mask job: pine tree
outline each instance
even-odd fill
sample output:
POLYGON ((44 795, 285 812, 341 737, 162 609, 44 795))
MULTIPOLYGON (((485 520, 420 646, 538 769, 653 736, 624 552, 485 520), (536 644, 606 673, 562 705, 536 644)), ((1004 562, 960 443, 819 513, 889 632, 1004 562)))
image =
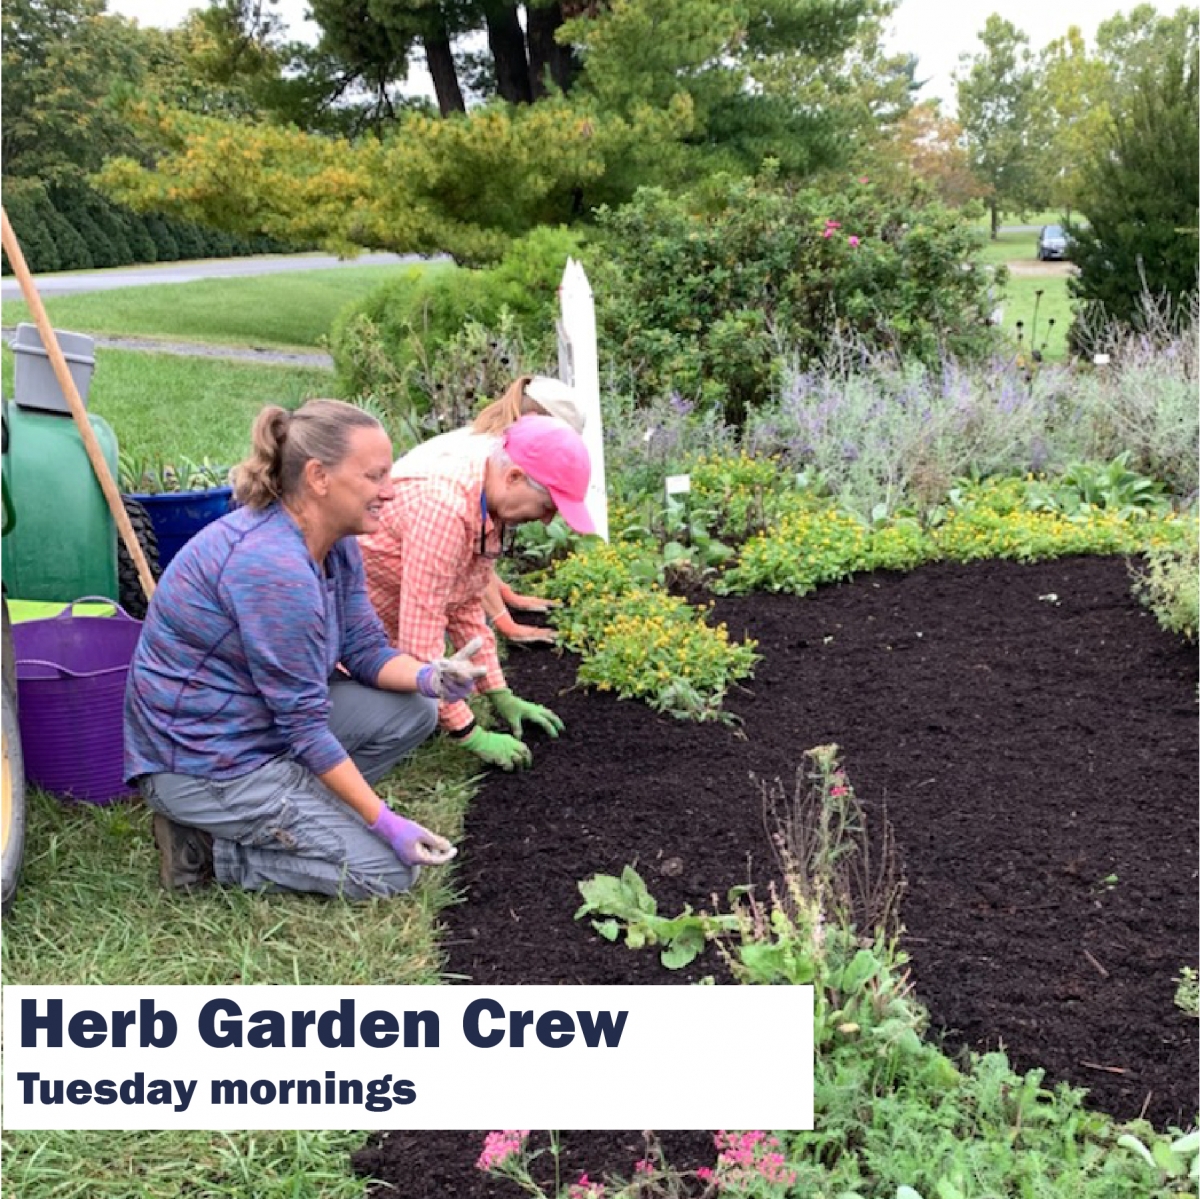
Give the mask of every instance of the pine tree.
POLYGON ((1185 49, 1175 49, 1157 66, 1144 67, 1107 137, 1101 140, 1085 170, 1081 214, 1087 223, 1071 224, 1072 258, 1080 270, 1070 287, 1075 298, 1102 307, 1108 319, 1135 324, 1144 291, 1177 304, 1196 292, 1200 174, 1200 106, 1196 43, 1185 49))

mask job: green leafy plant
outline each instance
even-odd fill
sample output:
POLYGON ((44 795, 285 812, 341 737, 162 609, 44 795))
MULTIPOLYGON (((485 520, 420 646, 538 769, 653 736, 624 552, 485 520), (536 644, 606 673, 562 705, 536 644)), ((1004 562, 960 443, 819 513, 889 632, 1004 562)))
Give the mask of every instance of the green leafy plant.
POLYGON ((933 360, 947 347, 965 355, 982 353, 996 339, 987 322, 989 274, 971 266, 979 244, 967 221, 926 196, 888 194, 866 181, 830 193, 782 187, 770 166, 756 179, 726 175, 710 178, 697 194, 678 196, 658 188, 643 188, 622 208, 599 210, 600 235, 589 262, 598 300, 597 317, 601 334, 634 369, 636 390, 644 396, 675 391, 704 410, 716 410, 736 426, 772 394, 789 364, 818 361, 836 326, 850 330, 870 345, 933 360))
POLYGON ((1195 642, 1200 623, 1200 525, 1193 524, 1191 533, 1174 544, 1153 546, 1148 549, 1144 569, 1133 568, 1133 590, 1139 601, 1151 610, 1162 627, 1183 637, 1190 642, 1195 642))
POLYGON ((705 610, 665 591, 657 582, 663 566, 650 544, 616 541, 610 543, 589 540, 567 559, 557 563, 543 590, 565 604, 551 616, 564 646, 583 655, 578 680, 622 697, 645 699, 654 709, 692 720, 729 720, 721 705, 729 686, 751 674, 756 657, 754 641, 732 642, 724 624, 709 625, 705 610))
POLYGON ((705 947, 708 938, 716 929, 734 927, 733 918, 698 914, 688 905, 679 916, 667 918, 659 915, 657 902, 635 869, 627 864, 619 876, 600 874, 577 884, 584 901, 575 914, 576 919, 599 916, 591 922, 598 934, 607 940, 616 941, 623 937, 629 949, 663 946, 659 959, 667 969, 679 969, 691 963, 705 947))
POLYGON ((547 525, 539 521, 529 521, 518 527, 516 542, 516 552, 519 558, 538 567, 545 567, 556 561, 563 560, 581 546, 583 539, 577 534, 561 519, 555 519, 547 525))
POLYGON ((1058 512, 1071 516, 1092 508, 1115 513, 1126 519, 1149 514, 1163 515, 1170 511, 1170 500, 1163 485, 1129 468, 1130 452, 1124 451, 1107 464, 1078 462, 1070 464, 1059 478, 1052 482, 1031 481, 1026 489, 1026 503, 1030 510, 1058 512))
POLYGON ((1174 1003, 1179 1009, 1192 1018, 1200 1019, 1200 975, 1195 968, 1184 966, 1176 978, 1177 987, 1174 996, 1174 1003))
POLYGON ((1159 1182, 1164 1185, 1189 1179, 1193 1184, 1200 1182, 1200 1131, 1194 1130, 1169 1142, 1164 1138, 1155 1139, 1149 1147, 1138 1137, 1131 1133, 1125 1133, 1118 1138, 1117 1145, 1135 1152, 1159 1177, 1159 1182))
POLYGON ((479 402, 495 399, 522 369, 542 370, 553 355, 556 292, 567 257, 580 255, 580 237, 565 229, 546 226, 512 242, 501 261, 491 268, 474 270, 443 265, 409 271, 340 313, 329 337, 342 395, 373 394, 384 398, 391 408, 416 422, 416 427, 443 430, 465 422, 479 402))
POLYGON ((118 480, 121 491, 126 494, 157 494, 208 490, 229 485, 230 467, 216 464, 206 457, 198 462, 182 456, 169 460, 147 456, 138 456, 121 451, 118 462, 118 480))
POLYGON ((669 580, 674 578, 697 579, 713 571, 729 559, 734 551, 708 531, 717 522, 716 510, 699 506, 685 498, 668 497, 659 517, 663 539, 662 552, 664 577, 669 580))

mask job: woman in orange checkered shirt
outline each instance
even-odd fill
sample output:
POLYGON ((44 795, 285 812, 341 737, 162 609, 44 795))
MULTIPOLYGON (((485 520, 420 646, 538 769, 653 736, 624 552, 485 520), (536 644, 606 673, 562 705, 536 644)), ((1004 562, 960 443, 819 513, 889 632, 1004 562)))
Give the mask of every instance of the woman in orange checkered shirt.
POLYGON ((549 709, 518 698, 507 688, 496 652, 494 635, 485 618, 484 595, 511 528, 534 519, 549 523, 558 512, 578 534, 595 531, 585 503, 592 465, 580 434, 562 421, 546 415, 525 415, 495 437, 480 437, 467 454, 424 454, 402 460, 393 471, 394 497, 383 507, 378 530, 359 538, 369 595, 394 646, 419 657, 423 647, 437 647, 436 658, 444 653, 446 637, 459 649, 478 636, 483 644, 474 661, 486 668, 477 685, 512 730, 512 735, 490 732, 477 726, 466 701, 439 704, 439 726, 484 760, 510 770, 531 764, 532 754, 521 738, 526 720, 557 737, 563 722, 549 709))
MULTIPOLYGON (((393 477, 443 457, 461 457, 490 452, 492 440, 524 415, 538 414, 556 417, 582 435, 586 420, 572 388, 558 379, 546 376, 523 375, 515 379, 500 398, 490 403, 477 414, 471 425, 436 436, 414 447, 394 465, 393 477)), ((483 595, 484 608, 494 630, 510 641, 522 645, 553 644, 556 638, 555 630, 518 623, 508 609, 539 613, 545 613, 555 606, 555 601, 517 593, 494 572, 483 595)))

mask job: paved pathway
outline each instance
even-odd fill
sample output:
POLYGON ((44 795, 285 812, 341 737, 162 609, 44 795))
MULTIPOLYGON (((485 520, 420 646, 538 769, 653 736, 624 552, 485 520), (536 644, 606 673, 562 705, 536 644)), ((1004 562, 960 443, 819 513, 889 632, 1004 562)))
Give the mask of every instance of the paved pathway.
MULTIPOLYGON (((196 357, 333 370, 333 358, 329 355, 318 351, 304 352, 288 351, 265 348, 242 347, 214 344, 127 337, 94 335, 95 347, 196 357)), ((1 332, 4 343, 10 343, 16 330, 11 327, 4 327, 1 332)))
MULTIPOLYGON (((202 260, 113 268, 104 270, 42 274, 34 277, 40 296, 46 297, 138 286, 183 283, 205 278, 221 278, 362 266, 397 265, 426 261, 419 256, 384 253, 369 253, 350 260, 326 254, 281 255, 202 260)), ((0 299, 22 299, 19 283, 15 277, 7 276, 0 283, 0 299)))
MULTIPOLYGON (((423 261, 420 256, 370 252, 348 260, 325 254, 276 255, 204 260, 114 268, 95 271, 56 273, 34 276, 38 291, 43 298, 137 286, 185 283, 200 279, 244 277, 267 274, 361 266, 401 265, 423 261)), ((333 364, 330 355, 318 352, 304 353, 135 337, 97 336, 94 343, 99 347, 331 369, 333 364)), ((23 299, 19 283, 13 276, 0 280, 0 298, 6 300, 23 299)), ((11 341, 13 328, 3 328, 3 341, 11 341)))
MULTIPOLYGON (((45 297, 137 286, 182 283, 204 278, 225 278, 298 271, 332 269, 350 266, 398 265, 423 261, 420 256, 374 253, 347 260, 324 254, 283 255, 204 260, 107 269, 99 271, 47 274, 34 277, 40 294, 45 297)), ((96 336, 96 347, 329 369, 334 365, 329 354, 314 352, 306 353, 132 337, 96 336)), ((1008 264, 1013 275, 1070 273, 1069 263, 1014 262, 1008 264)), ((0 299, 21 299, 18 280, 8 276, 0 282, 0 299)), ((1036 232, 1040 226, 1002 226, 1000 232, 1036 232)), ((11 341, 13 330, 9 326, 2 330, 4 342, 11 341)))

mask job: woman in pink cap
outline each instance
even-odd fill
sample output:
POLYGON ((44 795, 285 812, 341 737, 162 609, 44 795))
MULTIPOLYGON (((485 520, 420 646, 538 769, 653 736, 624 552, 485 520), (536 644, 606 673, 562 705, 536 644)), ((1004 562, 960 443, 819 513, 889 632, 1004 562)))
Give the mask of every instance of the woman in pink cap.
MULTIPOLYGON (((501 435, 523 415, 536 414, 554 416, 582 435, 586 420, 572 387, 556 378, 540 375, 523 375, 516 378, 500 397, 479 411, 470 425, 434 436, 410 449, 393 467, 393 477, 399 477, 440 457, 486 456, 494 446, 494 439, 501 435)), ((509 610, 544 613, 554 606, 554 601, 515 592, 494 572, 482 596, 485 612, 495 631, 516 644, 554 644, 556 637, 555 630, 516 622, 509 610)))
POLYGON ((532 519, 550 523, 557 511, 578 534, 595 532, 585 501, 592 466, 581 436, 562 421, 546 415, 526 415, 491 440, 485 454, 425 456, 393 470, 394 497, 384 506, 377 531, 359 538, 370 597, 394 646, 419 657, 423 647, 438 647, 434 658, 443 656, 446 637, 458 648, 479 637, 483 644, 473 661, 487 669, 477 684, 512 731, 512 735, 485 731, 476 724, 466 701, 439 704, 439 725, 483 760, 509 770, 532 764, 532 754, 521 738, 525 720, 557 737, 563 723, 551 709, 517 698, 506 685, 483 606, 483 594, 493 574, 493 564, 507 546, 507 531, 532 519))

